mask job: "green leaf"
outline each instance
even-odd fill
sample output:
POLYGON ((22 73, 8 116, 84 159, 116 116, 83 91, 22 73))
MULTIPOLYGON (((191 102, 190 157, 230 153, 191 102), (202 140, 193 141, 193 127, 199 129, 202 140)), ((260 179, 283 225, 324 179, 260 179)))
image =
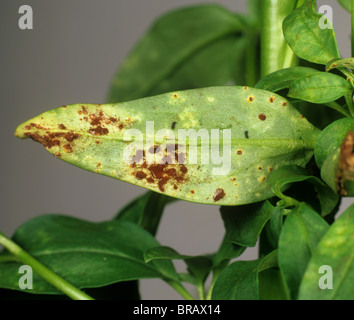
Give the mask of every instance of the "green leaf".
POLYGON ((190 57, 184 63, 174 70, 172 74, 167 76, 152 88, 146 96, 151 96, 173 91, 200 88, 213 86, 224 85, 231 83, 241 85, 245 84, 246 69, 245 61, 247 40, 243 35, 235 34, 218 40, 198 52, 190 57))
POLYGON ((222 207, 220 209, 223 221, 226 229, 227 241, 245 247, 255 247, 260 234, 265 225, 271 217, 274 207, 267 201, 261 203, 257 203, 249 205, 237 207, 222 207))
POLYGON ((313 154, 313 149, 319 130, 314 127, 282 97, 270 92, 244 87, 225 86, 176 92, 119 104, 87 105, 77 104, 53 109, 27 121, 18 127, 15 134, 21 138, 30 138, 43 144, 50 153, 63 160, 84 169, 134 184, 173 197, 193 202, 218 205, 239 205, 261 201, 273 196, 267 182, 270 171, 284 165, 293 165, 305 166, 313 154), (163 155, 168 151, 168 156, 163 155))
POLYGON ((142 195, 138 197, 131 202, 120 210, 115 218, 116 219, 122 221, 129 221, 139 225, 144 229, 148 231, 153 235, 156 234, 159 222, 165 207, 169 203, 175 201, 175 199, 153 192, 149 191, 142 195))
POLYGON ((198 85, 211 82, 214 74, 218 80, 224 83, 212 83, 218 85, 224 84, 231 79, 232 67, 235 63, 231 58, 238 54, 234 51, 238 34, 246 28, 245 21, 219 5, 198 5, 170 12, 159 18, 137 44, 121 67, 113 82, 109 96, 109 102, 122 102, 148 96, 156 92, 161 93, 165 90, 169 91, 183 89, 196 83, 198 85), (218 55, 214 54, 219 44, 222 51, 217 51, 218 55), (185 79, 183 83, 183 76, 193 76, 189 79, 185 79), (222 63, 219 70, 217 63, 222 63), (206 73, 204 68, 212 73, 206 73), (210 58, 211 65, 207 64, 210 58), (207 79, 202 79, 207 74, 207 79))
POLYGON ((350 13, 351 13, 351 0, 338 0, 338 1, 342 6, 345 9, 350 13))
POLYGON ((323 182, 319 178, 312 176, 304 169, 300 167, 294 166, 286 166, 278 169, 271 175, 269 183, 270 183, 272 190, 276 196, 283 200, 284 204, 289 206, 298 204, 293 199, 285 195, 283 192, 285 190, 293 183, 307 181, 314 185, 314 187, 318 194, 318 198, 321 206, 321 215, 324 216, 332 212, 336 206, 340 198, 323 182))
MULTIPOLYGON (((316 1, 306 1, 306 3, 291 13, 283 22, 283 28, 284 36, 289 45, 297 56, 310 62, 326 65, 330 60, 340 58, 335 35, 333 28, 326 28, 322 29, 320 26, 320 20, 325 18, 324 16, 316 12, 316 1)), ((326 21, 328 25, 330 22, 326 21)))
MULTIPOLYGON (((59 215, 45 215, 33 219, 22 225, 14 234, 13 240, 36 259, 62 277, 79 288, 86 288, 101 287, 118 282, 146 278, 159 278, 178 281, 178 276, 171 262, 167 261, 155 261, 146 265, 142 254, 148 249, 159 245, 157 241, 146 231, 132 223, 114 220, 100 223, 94 223, 81 220, 72 217, 59 215)), ((18 271, 21 264, 16 262, 2 262, 0 266, 0 287, 18 290, 19 275, 18 271)), ((38 275, 34 273, 32 293, 58 294, 59 292, 38 275)))
POLYGON ((312 74, 319 73, 319 71, 311 68, 298 66, 299 67, 286 68, 272 73, 263 78, 257 83, 255 87, 259 89, 262 89, 273 92, 277 92, 281 90, 289 88, 292 82, 298 79, 312 74))
POLYGON ((348 58, 344 59, 335 59, 331 61, 328 62, 326 66, 326 70, 327 72, 333 69, 341 68, 345 68, 354 69, 354 58, 348 58))
POLYGON ((299 300, 354 300, 354 294, 353 288, 354 278, 354 250, 354 205, 351 205, 334 223, 320 241, 310 261, 300 286, 299 295, 299 300), (321 266, 329 266, 333 272, 333 280, 331 274, 327 272, 321 273, 321 266), (323 282, 328 285, 332 282, 334 287, 322 290, 319 285, 323 282), (324 278, 329 277, 326 282, 324 278))
POLYGON ((194 256, 182 255, 173 249, 169 247, 159 246, 161 247, 157 247, 149 249, 144 253, 144 258, 146 263, 156 260, 184 260, 191 274, 195 277, 196 281, 200 284, 204 284, 205 281, 211 270, 212 264, 212 259, 208 256, 194 256))
POLYGON ((239 256, 244 252, 247 247, 254 247, 263 228, 269 219, 273 210, 273 206, 267 201, 258 203, 236 207, 221 207, 220 210, 226 232, 222 242, 213 260, 213 269, 221 267, 221 268, 230 260, 239 256))
POLYGON ((319 216, 316 212, 309 208, 306 204, 302 203, 300 206, 292 211, 285 220, 279 240, 278 259, 282 276, 285 282, 288 294, 291 299, 296 299, 303 274, 304 274, 309 261, 315 250, 318 243, 328 229, 329 227, 326 221, 319 216))
POLYGON ((260 293, 259 300, 287 300, 287 296, 283 281, 281 275, 280 271, 277 269, 271 268, 273 269, 268 269, 259 273, 259 289, 260 293))
POLYGON ((315 159, 317 164, 321 170, 321 177, 331 188, 335 192, 340 194, 343 196, 354 196, 354 173, 354 166, 353 161, 354 157, 353 153, 354 137, 354 118, 346 118, 336 121, 323 130, 318 138, 315 149, 315 159))
POLYGON ((350 83, 343 78, 334 74, 321 72, 320 73, 316 73, 296 80, 291 83, 290 88, 288 95, 290 97, 299 99, 318 104, 323 104, 335 101, 336 100, 351 92, 352 92, 353 88, 350 83))
POLYGON ((275 250, 263 259, 251 261, 236 261, 223 270, 217 280, 213 289, 212 296, 213 300, 259 300, 259 273, 265 270, 272 268, 277 267, 277 252, 275 250))

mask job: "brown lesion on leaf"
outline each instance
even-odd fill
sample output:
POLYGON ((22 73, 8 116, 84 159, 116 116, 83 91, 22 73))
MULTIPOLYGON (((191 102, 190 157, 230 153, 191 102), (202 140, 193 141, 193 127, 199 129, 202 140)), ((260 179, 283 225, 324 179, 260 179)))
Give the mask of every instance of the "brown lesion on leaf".
POLYGON ((216 202, 224 198, 226 194, 225 193, 223 189, 219 188, 215 191, 215 192, 213 196, 213 200, 216 202))
POLYGON ((90 123, 91 128, 87 131, 91 134, 97 136, 107 135, 110 132, 106 125, 111 125, 116 127, 120 130, 122 130, 126 127, 130 128, 133 124, 130 118, 126 118, 126 121, 120 121, 122 120, 118 117, 109 116, 105 116, 102 110, 96 110, 96 113, 88 113, 86 108, 77 112, 80 114, 88 114, 80 119, 90 123))
POLYGON ((236 154, 240 156, 241 155, 243 155, 243 151, 240 149, 241 150, 237 150, 236 153, 236 154))
POLYGON ((336 182, 338 189, 339 193, 343 196, 347 196, 349 194, 345 188, 345 183, 348 181, 354 181, 354 131, 350 131, 347 135, 342 144, 340 148, 340 152, 339 159, 338 169, 336 177, 336 182))
MULTIPOLYGON (((26 125, 24 129, 29 131, 23 134, 36 142, 41 143, 45 148, 50 149, 54 147, 63 147, 64 151, 68 153, 73 152, 73 147, 72 142, 80 137, 80 134, 77 134, 72 131, 66 132, 53 132, 46 128, 38 124, 32 123, 30 125, 26 125)), ((65 126, 61 124, 57 125, 63 130, 67 130, 65 126)), ((58 157, 62 157, 60 153, 57 152, 53 154, 58 157)))
POLYGON ((160 160, 153 163, 148 163, 146 156, 145 150, 138 150, 132 159, 130 166, 133 171, 130 173, 139 180, 143 180, 147 183, 156 187, 162 192, 165 192, 166 185, 170 185, 175 190, 177 190, 179 185, 187 181, 188 168, 182 163, 178 162, 178 158, 182 155, 185 160, 185 154, 181 152, 178 152, 178 145, 173 145, 173 150, 169 144, 164 148, 160 148, 155 144, 148 149, 149 154, 155 154, 160 160))
POLYGON ((275 97, 270 97, 269 102, 272 103, 275 101, 275 97))
POLYGON ((287 106, 287 102, 283 101, 285 102, 282 102, 282 106, 284 107, 287 106))
POLYGON ((254 101, 255 99, 255 97, 254 96, 250 96, 247 98, 247 102, 249 102, 249 103, 254 101))
POLYGON ((62 124, 59 124, 58 127, 60 130, 66 130, 66 126, 62 124))
POLYGON ((264 121, 265 121, 267 117, 265 116, 267 115, 261 114, 258 115, 259 120, 264 121))

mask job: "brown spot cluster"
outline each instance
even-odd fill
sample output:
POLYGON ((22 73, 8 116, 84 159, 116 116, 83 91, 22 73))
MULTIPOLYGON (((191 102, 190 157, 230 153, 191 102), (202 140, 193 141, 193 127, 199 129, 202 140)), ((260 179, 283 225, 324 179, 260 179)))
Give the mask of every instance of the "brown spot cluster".
POLYGON ((336 181, 337 185, 339 191, 342 196, 346 196, 349 194, 345 188, 345 183, 348 181, 354 181, 354 131, 350 131, 347 135, 342 144, 340 150, 338 170, 336 177, 336 181))
POLYGON ((125 124, 118 118, 112 117, 108 117, 104 115, 102 110, 97 110, 97 112, 95 113, 89 113, 86 107, 82 106, 81 110, 78 110, 78 114, 84 116, 79 120, 83 120, 90 123, 91 128, 87 131, 92 135, 97 136, 107 135, 109 132, 108 128, 106 128, 106 125, 110 125, 112 124, 117 127, 121 130, 124 128, 125 124))
MULTIPOLYGON (((81 134, 74 133, 73 131, 63 132, 52 132, 48 129, 41 126, 37 124, 30 124, 29 126, 25 126, 25 130, 32 130, 32 128, 38 129, 46 132, 42 134, 38 133, 38 131, 30 131, 25 133, 25 135, 35 141, 41 143, 45 148, 50 149, 55 146, 62 147, 68 153, 73 152, 73 144, 72 146, 73 141, 79 138, 81 134)), ((61 153, 55 153, 55 157, 61 157, 61 153)), ((65 126, 61 124, 59 126, 64 131, 65 126)))
MULTIPOLYGON (((146 160, 146 155, 144 150, 138 150, 132 160, 130 167, 133 169, 132 174, 139 180, 146 180, 147 183, 157 186, 161 192, 165 192, 165 186, 169 183, 176 191, 179 185, 183 183, 187 180, 187 176, 188 170, 184 163, 185 159, 185 154, 181 152, 178 152, 178 145, 175 145, 173 150, 168 144, 163 151, 163 156, 161 159, 160 163, 149 164, 146 160), (171 162, 174 157, 175 163, 171 162), (174 152, 170 151, 174 150, 174 152)), ((149 148, 148 152, 155 155, 160 147, 155 145, 149 148)))

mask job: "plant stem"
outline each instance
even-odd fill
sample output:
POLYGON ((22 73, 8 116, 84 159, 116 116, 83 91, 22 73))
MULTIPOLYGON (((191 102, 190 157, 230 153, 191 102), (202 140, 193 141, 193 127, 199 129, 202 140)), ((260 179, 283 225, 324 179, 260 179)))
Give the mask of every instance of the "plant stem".
POLYGON ((93 298, 83 292, 62 278, 46 267, 26 252, 20 247, 2 233, 0 231, 0 244, 2 245, 18 259, 18 261, 30 266, 40 276, 69 297, 74 300, 93 300, 93 298))
POLYGON ((181 296, 187 300, 194 300, 193 296, 189 293, 181 283, 176 281, 170 280, 166 280, 167 283, 178 292, 181 296))

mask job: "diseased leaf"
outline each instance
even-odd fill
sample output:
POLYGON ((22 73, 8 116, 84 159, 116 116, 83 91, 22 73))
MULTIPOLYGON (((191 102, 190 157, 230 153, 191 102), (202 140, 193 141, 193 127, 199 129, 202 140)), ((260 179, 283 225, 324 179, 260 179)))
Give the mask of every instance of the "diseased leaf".
POLYGON ((259 300, 259 273, 265 270, 272 268, 277 267, 277 251, 274 251, 262 259, 251 261, 236 261, 223 270, 217 280, 213 289, 212 296, 213 300, 259 300))
POLYGON ((351 205, 334 223, 325 234, 317 246, 309 263, 302 281, 299 292, 299 300, 354 300, 353 284, 354 280, 354 213, 354 205, 351 205), (325 267, 322 271, 320 267, 325 267))
POLYGON ((332 102, 353 91, 353 88, 350 83, 343 78, 334 74, 329 73, 319 72, 301 78, 296 80, 291 83, 288 95, 290 97, 299 99, 318 104, 322 104, 332 102))
MULTIPOLYGON (((284 36, 289 45, 297 56, 310 62, 326 65, 329 61, 340 57, 335 35, 333 28, 320 28, 320 21, 324 16, 316 12, 316 1, 306 1, 303 5, 291 13, 283 22, 283 28, 284 36)), ((325 24, 331 24, 328 20, 325 24)))
POLYGON ((340 198, 323 182, 318 178, 309 174, 306 169, 300 167, 294 166, 286 166, 280 168, 273 173, 270 178, 269 182, 271 186, 273 191, 279 198, 292 203, 288 196, 287 196, 282 192, 285 190, 293 183, 298 182, 307 181, 314 185, 315 190, 318 194, 318 198, 321 206, 321 215, 324 216, 332 212, 336 206, 340 198))
MULTIPOLYGON (((132 223, 114 220, 100 223, 93 223, 67 216, 59 215, 45 215, 33 219, 27 222, 18 229, 12 239, 36 259, 62 277, 79 288, 91 288, 104 286, 118 282, 146 278, 159 278, 178 281, 178 275, 170 261, 156 261, 146 264, 143 257, 144 252, 148 249, 159 245, 157 241, 146 231, 132 223)), ((18 269, 21 264, 16 262, 2 262, 0 266, 0 287, 9 289, 20 290, 18 285, 19 277, 18 269)), ((36 274, 34 273, 32 293, 59 294, 59 291, 36 274)))
POLYGON ((354 155, 353 151, 354 141, 354 118, 346 118, 334 122, 322 131, 316 143, 315 152, 315 159, 317 164, 321 170, 321 177, 331 188, 334 192, 338 193, 342 196, 354 196, 354 155))
POLYGON ((320 217, 316 212, 311 209, 305 204, 301 203, 299 207, 295 209, 288 215, 286 219, 280 235, 278 255, 279 266, 284 280, 286 284, 287 291, 291 299, 296 299, 301 280, 311 257, 316 248, 317 244, 323 236, 329 227, 325 220, 320 217))
POLYGON ((319 71, 312 68, 304 67, 298 66, 300 67, 295 67, 283 69, 270 74, 263 78, 257 83, 255 87, 259 89, 262 89, 273 92, 277 92, 281 90, 289 88, 292 82, 298 79, 315 73, 319 73, 319 71))
POLYGON ((27 121, 18 127, 15 134, 21 138, 30 138, 43 144, 50 153, 63 160, 84 169, 134 184, 173 197, 193 202, 220 205, 238 205, 262 201, 273 196, 267 181, 269 173, 280 166, 291 165, 305 166, 312 156, 314 145, 320 130, 315 128, 285 99, 273 93, 245 87, 234 87, 228 86, 175 92, 124 103, 99 105, 87 104, 77 104, 53 109, 27 121))
POLYGON ((109 97, 109 102, 122 102, 166 92, 212 85, 223 85, 232 80, 232 73, 239 54, 243 49, 235 51, 240 32, 246 28, 245 19, 241 19, 220 5, 207 5, 198 5, 173 11, 156 20, 146 34, 142 37, 123 64, 113 81, 109 97))
POLYGON ((326 68, 326 70, 327 72, 333 69, 338 68, 345 68, 354 69, 354 58, 347 58, 345 59, 335 59, 327 63, 326 68))

